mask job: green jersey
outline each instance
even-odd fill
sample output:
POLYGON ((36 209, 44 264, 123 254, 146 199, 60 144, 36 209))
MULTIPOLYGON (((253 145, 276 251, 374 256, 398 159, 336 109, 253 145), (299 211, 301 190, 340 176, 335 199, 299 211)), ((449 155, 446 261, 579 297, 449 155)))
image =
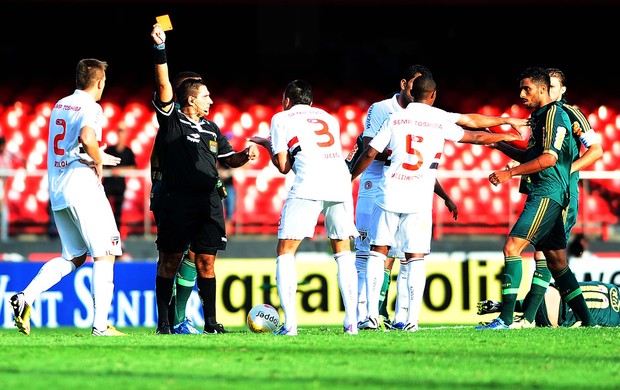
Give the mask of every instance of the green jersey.
MULTIPOLYGON (((576 107, 567 104, 563 98, 560 102, 564 111, 565 111, 569 118, 571 126, 571 132, 575 142, 576 153, 575 160, 580 157, 580 149, 582 144, 587 148, 594 144, 600 143, 600 138, 591 127, 589 122, 584 114, 576 107)), ((572 229, 576 223, 578 212, 579 186, 579 171, 570 174, 570 203, 565 222, 565 227, 568 241, 570 236, 572 229)))
POLYGON ((523 175, 521 179, 520 192, 525 194, 549 198, 564 207, 568 205, 570 197, 569 179, 572 162, 578 157, 578 149, 571 133, 570 119, 562 107, 562 102, 552 102, 534 111, 531 116, 532 129, 526 152, 524 161, 528 162, 534 160, 546 152, 558 158, 555 165, 536 173, 523 175))
MULTIPOLYGON (((620 326, 620 299, 618 287, 614 284, 599 282, 580 282, 579 285, 585 299, 589 310, 598 325, 608 327, 620 326)), ((573 325, 578 321, 573 312, 565 301, 561 299, 558 322, 558 326, 569 327, 573 325)))

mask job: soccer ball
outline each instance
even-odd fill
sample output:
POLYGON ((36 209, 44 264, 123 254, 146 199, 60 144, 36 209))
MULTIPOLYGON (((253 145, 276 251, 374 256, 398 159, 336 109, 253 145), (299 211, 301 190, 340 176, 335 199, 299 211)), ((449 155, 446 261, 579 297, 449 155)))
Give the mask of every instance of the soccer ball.
POLYGON ((277 309, 268 304, 258 304, 249 311, 247 317, 247 324, 250 331, 254 333, 272 333, 277 329, 280 323, 280 318, 277 309))

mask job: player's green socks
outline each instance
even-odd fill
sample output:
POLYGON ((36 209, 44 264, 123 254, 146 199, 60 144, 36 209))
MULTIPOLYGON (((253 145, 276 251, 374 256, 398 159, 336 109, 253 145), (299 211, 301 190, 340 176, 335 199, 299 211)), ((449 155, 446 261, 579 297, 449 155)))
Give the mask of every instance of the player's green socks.
POLYGON ((582 326, 593 326, 597 325, 588 308, 584 297, 575 276, 568 266, 555 275, 553 275, 557 287, 561 296, 573 311, 576 316, 582 321, 582 326))
POLYGON ((383 317, 385 320, 389 320, 389 315, 387 310, 388 298, 388 293, 390 285, 391 279, 391 270, 387 268, 384 268, 384 278, 381 290, 379 302, 379 315, 383 317))
POLYGON ((183 258, 176 276, 176 300, 174 326, 178 325, 185 320, 187 302, 193 290, 196 281, 197 273, 195 263, 187 257, 187 252, 183 258))
POLYGON ((537 310, 544 300, 544 296, 551 279, 551 274, 547 266, 545 259, 536 260, 536 268, 533 274, 532 283, 523 303, 523 311, 525 319, 530 322, 534 322, 537 310))
POLYGON ((513 321, 514 312, 518 293, 522 277, 522 256, 507 256, 505 259, 505 264, 502 285, 502 308, 499 318, 507 325, 511 325, 513 321))

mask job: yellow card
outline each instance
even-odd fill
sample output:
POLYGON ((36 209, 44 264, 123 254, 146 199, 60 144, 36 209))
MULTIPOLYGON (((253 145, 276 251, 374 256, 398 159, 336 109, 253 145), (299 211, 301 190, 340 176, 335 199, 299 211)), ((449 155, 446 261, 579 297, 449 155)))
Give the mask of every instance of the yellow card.
POLYGON ((159 23, 164 31, 168 31, 173 29, 170 18, 168 14, 164 15, 158 16, 156 18, 157 23, 159 23))

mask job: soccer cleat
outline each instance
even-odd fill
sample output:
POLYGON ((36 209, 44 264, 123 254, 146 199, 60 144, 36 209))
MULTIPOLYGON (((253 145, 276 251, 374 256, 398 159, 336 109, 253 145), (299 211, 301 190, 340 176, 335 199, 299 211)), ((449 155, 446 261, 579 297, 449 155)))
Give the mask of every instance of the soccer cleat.
POLYGON ((10 303, 13 309, 14 315, 14 321, 15 325, 19 330, 22 334, 29 335, 30 333, 30 321, 31 307, 25 300, 23 293, 19 293, 14 295, 10 299, 10 303))
POLYGON ((91 334, 94 336, 126 336, 128 335, 122 332, 121 332, 114 327, 109 325, 108 326, 104 331, 101 331, 93 327, 92 330, 91 334))
POLYGON ((512 329, 520 329, 533 328, 536 326, 535 321, 529 322, 525 317, 521 315, 518 315, 513 318, 513 322, 509 327, 512 329))
POLYGON ((501 302, 494 301, 490 300, 482 300, 484 301, 479 301, 477 304, 477 315, 481 315, 499 312, 501 311, 501 306, 502 306, 501 302))
POLYGON ((282 325, 279 329, 274 332, 274 335, 283 336, 297 336, 297 328, 294 328, 288 329, 284 326, 286 325, 282 325))
POLYGON ((475 327, 476 330, 496 330, 511 329, 509 326, 504 323, 504 321, 499 318, 497 318, 492 321, 488 323, 485 325, 480 325, 475 327))
POLYGON ((344 333, 347 334, 352 335, 356 335, 358 334, 358 330, 357 327, 352 324, 351 324, 347 326, 344 326, 344 333))
POLYGON ((156 334, 160 335, 161 334, 170 334, 172 333, 170 327, 168 323, 163 324, 159 325, 156 331, 156 334))
POLYGON ((226 330, 222 324, 215 322, 217 323, 205 324, 204 326, 203 333, 206 334, 216 334, 231 333, 227 330, 226 330))
POLYGON ((406 324, 402 322, 398 322, 391 325, 391 329, 396 330, 405 330, 405 328, 406 324))
POLYGON ((376 330, 380 327, 379 326, 377 319, 369 317, 365 320, 358 323, 358 329, 361 330, 376 330))
POLYGON ((185 321, 184 321, 177 325, 172 329, 172 334, 200 334, 200 331, 194 327, 190 319, 186 317, 185 321))
POLYGON ((415 332, 419 330, 418 324, 407 323, 402 330, 408 332, 415 332))

